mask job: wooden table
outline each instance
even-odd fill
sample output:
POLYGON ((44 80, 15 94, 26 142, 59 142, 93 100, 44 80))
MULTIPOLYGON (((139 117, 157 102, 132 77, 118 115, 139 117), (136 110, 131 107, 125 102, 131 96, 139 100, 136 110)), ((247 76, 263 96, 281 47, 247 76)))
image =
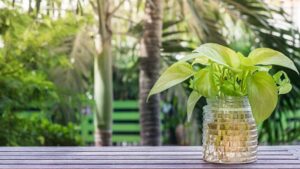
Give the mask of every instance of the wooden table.
POLYGON ((73 168, 103 168, 107 169, 111 168, 128 169, 151 169, 174 168, 178 169, 201 168, 248 168, 261 168, 265 169, 270 168, 296 168, 300 169, 300 146, 263 146, 259 147, 258 158, 257 162, 250 164, 238 164, 234 165, 222 164, 213 164, 207 163, 202 160, 202 147, 187 147, 0 147, 0 168, 18 168, 22 169, 29 168, 73 168))

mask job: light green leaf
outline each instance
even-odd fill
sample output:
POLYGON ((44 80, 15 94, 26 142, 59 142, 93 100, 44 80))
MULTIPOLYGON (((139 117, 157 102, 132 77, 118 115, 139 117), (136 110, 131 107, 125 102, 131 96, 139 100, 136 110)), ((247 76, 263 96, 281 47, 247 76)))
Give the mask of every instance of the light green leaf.
POLYGON ((203 56, 203 57, 196 58, 193 62, 192 65, 197 64, 197 63, 203 65, 208 65, 209 61, 209 59, 208 58, 203 56))
POLYGON ((292 89, 292 85, 289 83, 285 83, 279 86, 279 94, 284 94, 289 93, 292 89))
POLYGON ((273 74, 273 78, 276 83, 278 86, 279 94, 285 94, 291 91, 292 89, 292 84, 291 86, 290 81, 287 74, 283 71, 278 71, 274 76, 273 74))
POLYGON ((279 84, 282 82, 281 78, 284 72, 282 71, 278 71, 277 73, 273 75, 273 78, 276 83, 279 84))
POLYGON ((202 96, 196 91, 192 91, 188 99, 187 104, 187 111, 188 121, 190 121, 190 119, 191 119, 194 108, 197 102, 202 96))
POLYGON ((207 97, 215 96, 217 93, 217 89, 216 85, 213 80, 213 75, 211 71, 213 71, 209 68, 211 67, 207 67, 207 68, 202 69, 195 74, 194 77, 193 85, 194 89, 198 91, 200 95, 207 97))
POLYGON ((225 95, 230 96, 242 96, 243 94, 240 90, 238 84, 234 83, 234 84, 228 81, 224 81, 222 85, 221 84, 220 89, 225 95), (233 86, 235 85, 236 87, 233 86))
POLYGON ((167 89, 184 81, 193 75, 194 73, 192 66, 189 63, 181 61, 179 62, 177 62, 169 67, 165 71, 159 78, 155 84, 152 88, 149 94, 147 99, 152 95, 163 91, 167 89))
POLYGON ((256 70, 261 71, 265 71, 268 72, 271 68, 272 70, 272 66, 255 66, 256 68, 256 70))
POLYGON ((276 106, 278 99, 277 88, 275 83, 272 77, 266 72, 258 72, 248 78, 247 83, 247 88, 248 92, 249 100, 252 110, 254 117, 257 123, 259 123, 263 121, 269 117, 272 113, 276 106))
POLYGON ((232 50, 231 49, 221 45, 213 43, 206 43, 195 49, 193 52, 199 54, 194 54, 190 56, 185 57, 181 60, 188 60, 204 56, 217 63, 228 66, 236 68, 240 66, 240 59, 236 52, 232 50))
POLYGON ((290 81, 288 75, 283 71, 278 71, 277 73, 273 75, 273 78, 277 85, 278 84, 279 85, 283 83, 287 83, 288 82, 289 84, 290 81))
POLYGON ((243 66, 248 66, 246 67, 250 66, 253 66, 252 62, 249 58, 244 56, 242 53, 238 52, 237 54, 238 54, 240 60, 240 64, 243 66))
POLYGON ((261 64, 262 65, 276 65, 285 67, 293 70, 299 74, 299 73, 297 69, 292 60, 291 60, 286 56, 280 52, 277 51, 272 49, 266 48, 257 48, 250 53, 248 58, 250 59, 252 64, 255 65, 261 64))
POLYGON ((186 61, 197 58, 201 57, 202 55, 198 53, 194 52, 190 54, 189 54, 179 60, 182 61, 186 61))

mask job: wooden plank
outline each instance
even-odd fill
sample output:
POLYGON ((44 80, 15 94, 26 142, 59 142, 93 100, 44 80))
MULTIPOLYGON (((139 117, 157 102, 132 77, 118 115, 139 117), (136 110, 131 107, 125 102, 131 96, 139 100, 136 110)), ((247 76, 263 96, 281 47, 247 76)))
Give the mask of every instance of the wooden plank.
MULTIPOLYGON (((136 159, 130 160, 119 160, 111 159, 105 160, 101 159, 97 160, 67 160, 63 159, 59 160, 38 160, 34 159, 36 160, 0 160, 0 165, 38 165, 36 164, 43 165, 67 165, 65 164, 74 165, 121 165, 138 164, 142 165, 159 164, 163 165, 168 164, 193 164, 197 165, 202 164, 208 164, 208 163, 200 159, 189 160, 167 160, 148 160, 150 159, 144 160, 134 160, 136 159)), ((294 160, 278 160, 272 159, 274 160, 259 160, 252 164, 252 165, 265 164, 298 164, 300 167, 300 162, 298 159, 294 160)))
MULTIPOLYGON (((162 152, 164 153, 158 152, 145 152, 147 153, 139 152, 133 152, 129 153, 121 152, 104 152, 106 153, 100 152, 4 152, 0 154, 0 159, 4 159, 8 157, 12 158, 13 157, 20 159, 18 158, 24 158, 27 156, 31 158, 36 157, 45 158, 42 156, 51 157, 49 156, 54 156, 53 158, 57 157, 70 156, 78 157, 81 156, 88 156, 85 158, 88 158, 92 156, 98 156, 96 157, 101 158, 104 156, 110 156, 116 158, 124 156, 128 158, 139 158, 148 157, 161 158, 165 158, 169 157, 178 158, 183 157, 183 154, 186 157, 202 157, 202 153, 183 152, 179 154, 178 153, 162 152)), ((297 155, 289 153, 279 153, 275 152, 269 153, 271 152, 263 153, 263 152, 256 155, 260 158, 272 158, 293 159, 298 157, 299 158, 297 155)))
MULTIPOLYGON (((134 158, 140 159, 149 158, 158 159, 162 158, 164 159, 169 158, 174 159, 181 158, 185 159, 192 158, 197 158, 202 157, 202 153, 196 154, 192 153, 191 155, 186 155, 182 156, 177 154, 177 153, 168 154, 164 154, 162 155, 157 153, 153 154, 146 153, 142 155, 137 155, 131 154, 126 156, 118 154, 110 154, 109 152, 104 154, 100 154, 100 155, 94 152, 75 152, 69 153, 67 152, 58 154, 58 153, 53 154, 51 151, 50 153, 46 154, 39 154, 35 155, 31 154, 19 154, 11 155, 5 154, 5 153, 0 155, 0 159, 14 159, 12 158, 21 159, 35 159, 33 158, 42 159, 52 158, 55 159, 59 159, 63 157, 85 158, 87 159, 92 158, 98 158, 96 159, 103 158, 109 158, 124 159, 122 158, 131 159, 136 159, 134 158)), ((279 158, 277 157, 289 158, 290 156, 294 157, 294 154, 288 152, 284 153, 272 152, 259 152, 257 156, 260 158, 260 157, 271 158, 279 158)))
POLYGON ((297 148, 295 149, 289 149, 288 151, 294 155, 294 156, 298 157, 299 161, 300 159, 300 147, 299 149, 297 148))
POLYGON ((46 159, 57 160, 66 159, 85 160, 93 160, 93 159, 97 160, 102 159, 102 160, 111 159, 120 160, 125 159, 130 160, 148 160, 146 159, 153 160, 175 160, 194 159, 198 160, 202 159, 202 156, 198 156, 192 155, 194 156, 189 155, 181 156, 159 156, 155 155, 139 156, 112 156, 108 155, 106 156, 88 155, 68 156, 56 155, 58 156, 0 156, 0 160, 27 160, 31 159, 38 160, 46 159))
POLYGON ((0 147, 0 168, 72 168, 126 168, 130 169, 141 168, 145 169, 164 168, 178 168, 182 169, 197 168, 261 168, 265 169, 272 168, 300 168, 300 160, 299 158, 300 146, 262 146, 258 148, 258 160, 254 163, 249 164, 227 165, 229 164, 224 165, 207 163, 202 160, 202 147, 172 147, 168 146, 166 147, 0 147))
MULTIPOLYGON (((63 158, 67 156, 73 159, 83 158, 86 159, 167 159, 171 160, 184 159, 202 159, 202 155, 191 157, 193 155, 187 155, 187 157, 185 157, 178 155, 125 155, 127 156, 121 155, 109 155, 111 154, 99 156, 101 155, 74 155, 66 154, 64 155, 28 155, 0 156, 1 157, 0 159, 49 159, 59 159, 57 158, 65 159, 63 158)), ((275 156, 270 156, 258 155, 258 159, 263 160, 298 160, 298 157, 292 155, 288 156, 283 156, 279 155, 275 156)))
POLYGON ((249 164, 231 165, 209 164, 202 164, 196 165, 188 164, 164 165, 159 164, 155 165, 133 165, 129 164, 131 165, 50 165, 18 165, 0 165, 0 168, 19 169, 72 169, 97 169, 95 168, 102 169, 142 169, 140 168, 147 169, 214 169, 219 168, 236 169, 238 168, 243 169, 272 169, 276 168, 285 169, 295 169, 299 168, 299 165, 291 164, 278 165, 274 166, 274 164, 267 164, 253 165, 249 164))
MULTIPOLYGON (((167 160, 181 160, 190 159, 190 160, 194 159, 198 160, 202 159, 202 155, 197 156, 195 155, 187 155, 183 156, 173 155, 166 156, 156 155, 134 156, 114 156, 108 155, 104 156, 94 155, 78 155, 74 156, 74 155, 70 156, 66 155, 61 155, 49 156, 51 155, 37 156, 27 155, 23 156, 19 155, 20 156, 0 156, 0 160, 44 160, 60 160, 64 159, 69 160, 67 159, 82 160, 105 160, 109 159, 120 160, 167 160)), ((261 160, 274 160, 278 159, 285 160, 294 160, 298 158, 294 158, 293 155, 288 155, 293 157, 292 158, 291 158, 284 156, 279 155, 271 157, 270 156, 266 156, 258 155, 258 159, 261 160), (285 158, 280 158, 283 157, 285 158)))
POLYGON ((104 156, 109 154, 110 155, 124 155, 128 156, 145 155, 162 155, 160 156, 167 155, 176 155, 180 156, 185 155, 202 155, 202 152, 180 152, 180 154, 177 152, 137 152, 115 152, 117 151, 111 152, 86 152, 88 151, 82 152, 66 152, 60 151, 62 152, 2 152, 1 151, 0 156, 6 156, 11 155, 15 156, 20 155, 58 155, 102 155, 104 156))
MULTIPOLYGON (((11 151, 9 152, 18 151, 46 151, 44 152, 53 151, 105 151, 103 152, 111 151, 115 151, 119 152, 120 151, 124 152, 131 151, 141 151, 139 152, 147 151, 145 152, 154 151, 160 152, 167 151, 174 151, 176 152, 184 150, 187 151, 191 151, 195 152, 202 151, 202 147, 198 146, 172 146, 152 147, 145 147, 137 146, 135 147, 0 147, 0 152, 4 151, 11 151)), ((295 149, 299 148, 300 149, 298 146, 259 146, 258 149, 260 151, 286 151, 295 149)))
MULTIPOLYGON (((50 155, 37 156, 33 156, 29 155, 31 156, 0 156, 0 160, 12 160, 14 159, 18 160, 33 159, 37 160, 50 159, 56 160, 69 159, 79 159, 77 160, 83 159, 87 160, 89 159, 94 160, 94 159, 98 160, 107 159, 119 160, 120 159, 133 160, 137 159, 138 160, 143 160, 154 159, 152 160, 158 159, 169 160, 171 161, 181 159, 195 159, 199 160, 202 159, 202 155, 197 156, 193 156, 189 155, 185 157, 181 156, 175 156, 167 155, 163 156, 159 155, 145 156, 147 155, 141 156, 129 156, 113 156, 109 155, 105 156, 106 155, 101 156, 93 155, 90 156, 86 155, 87 156, 79 155, 80 156, 72 155, 73 156, 67 155, 63 156, 63 155, 56 156, 50 155)), ((259 161, 260 160, 298 160, 298 157, 292 156, 283 156, 277 155, 279 156, 271 156, 273 157, 267 156, 258 156, 259 161)))
MULTIPOLYGON (((0 156, 22 156, 29 155, 34 156, 47 155, 51 155, 55 156, 60 155, 96 155, 103 156, 107 155, 114 156, 125 155, 130 156, 145 155, 149 156, 150 155, 157 155, 161 156, 170 155, 176 156, 187 155, 197 155, 202 156, 202 151, 195 151, 197 152, 191 151, 186 151, 182 150, 179 154, 177 151, 125 151, 76 151, 27 151, 4 151, 0 152, 0 156)), ((293 154, 292 152, 284 151, 259 151, 257 156, 288 156, 293 154)))
POLYGON ((196 151, 194 152, 202 151, 202 147, 196 146, 175 146, 151 147, 145 147, 138 146, 134 147, 0 147, 0 152, 4 152, 6 151, 13 152, 24 151, 28 152, 33 151, 49 152, 54 151, 52 152, 59 151, 72 151, 70 152, 76 151, 74 152, 81 151, 98 151, 109 152, 113 151, 120 152, 118 151, 127 152, 135 151, 144 152, 155 151, 159 152, 168 151, 181 152, 182 150, 187 151, 196 151))
MULTIPOLYGON (((47 153, 51 154, 54 153, 54 155, 59 155, 59 153, 67 153, 74 154, 78 153, 79 156, 81 153, 89 155, 99 155, 103 154, 106 155, 109 153, 113 153, 115 154, 119 152, 117 151, 87 151, 84 150, 80 151, 3 151, 1 152, 0 150, 0 156, 2 155, 6 156, 7 155, 15 155, 13 154, 20 155, 24 154, 27 155, 33 155, 32 153, 38 154, 39 155, 42 153, 47 154, 47 153), (21 152, 21 154, 18 153, 21 152)), ((288 151, 258 151, 258 155, 266 155, 270 156, 273 155, 282 155, 282 156, 295 154, 295 153, 288 151)), ((155 153, 156 156, 158 154, 162 151, 126 151, 118 151, 126 154, 126 153, 130 154, 131 153, 137 153, 142 154, 151 155, 151 153, 155 153)), ((181 152, 188 153, 194 155, 202 155, 202 151, 195 151, 197 152, 191 151, 183 151, 185 150, 179 152, 183 153, 181 152)), ((178 152, 176 151, 164 151, 163 155, 164 154, 166 153, 178 155, 178 152)))
MULTIPOLYGON (((158 152, 153 151, 145 152, 134 151, 130 152, 121 152, 113 151, 109 152, 105 151, 80 151, 76 152, 66 151, 55 151, 57 152, 51 151, 47 152, 41 151, 33 152, 35 151, 23 152, 22 151, 16 152, 11 152, 5 151, 7 152, 0 152, 0 156, 15 155, 109 155, 107 154, 114 155, 202 155, 202 153, 201 151, 197 152, 184 151, 180 152, 182 154, 178 154, 178 152, 170 152, 166 151, 164 152, 156 151, 158 152)), ((280 153, 283 154, 285 153, 280 153)))

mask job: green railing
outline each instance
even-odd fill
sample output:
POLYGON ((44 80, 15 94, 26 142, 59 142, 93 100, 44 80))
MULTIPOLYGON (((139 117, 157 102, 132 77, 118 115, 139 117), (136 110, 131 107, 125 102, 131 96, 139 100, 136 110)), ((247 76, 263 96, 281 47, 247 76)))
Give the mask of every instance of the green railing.
MULTIPOLYGON (((122 144, 131 145, 135 145, 139 144, 141 140, 140 135, 140 125, 139 120, 140 118, 138 100, 123 100, 121 101, 114 101, 113 104, 113 117, 112 115, 113 120, 112 131, 113 131, 112 136, 112 141, 114 145, 124 145, 122 144)), ((80 114, 80 123, 79 125, 80 129, 80 133, 82 137, 83 142, 87 145, 92 145, 94 142, 94 128, 93 113, 88 114, 80 114)), ((24 118, 32 116, 34 114, 44 116, 46 114, 39 114, 39 111, 23 111, 18 114, 24 118)), ((161 113, 161 119, 163 119, 163 113, 161 113)), ((163 132, 163 129, 160 130, 163 132)))
MULTIPOLYGON (((123 142, 130 143, 139 143, 140 141, 140 137, 139 132, 140 134, 139 116, 138 101, 134 100, 132 101, 128 100, 130 101, 114 101, 113 104, 113 110, 114 108, 113 117, 113 122, 112 131, 113 129, 112 142, 115 144, 119 144, 123 142)), ((93 116, 94 115, 91 114, 87 115, 83 115, 80 127, 81 127, 81 131, 82 137, 85 143, 90 144, 92 144, 94 140, 94 131, 93 116)))
MULTIPOLYGON (((141 139, 140 136, 140 125, 139 120, 140 118, 138 101, 136 100, 126 100, 124 101, 114 101, 113 104, 113 124, 112 129, 113 133, 112 136, 112 140, 113 144, 118 145, 122 145, 123 143, 128 144, 139 144, 141 139)), ((93 144, 94 138, 94 133, 93 114, 88 114, 90 115, 83 115, 81 123, 81 132, 83 141, 87 144, 93 144)), ((163 119, 163 115, 161 112, 161 119, 163 119)))

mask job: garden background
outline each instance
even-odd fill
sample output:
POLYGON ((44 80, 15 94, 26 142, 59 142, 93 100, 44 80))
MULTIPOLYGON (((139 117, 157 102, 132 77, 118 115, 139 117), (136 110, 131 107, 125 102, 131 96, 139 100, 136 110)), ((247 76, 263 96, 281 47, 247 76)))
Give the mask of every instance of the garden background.
MULTIPOLYGON (((147 94, 160 73, 167 67, 201 44, 211 42, 226 45, 246 55, 253 49, 259 47, 268 47, 282 52, 294 61, 300 71, 300 1, 294 0, 153 0, 153 3, 164 4, 157 8, 157 13, 149 13, 149 9, 153 7, 150 0, 108 0, 0 0, 0 146, 68 146, 91 145, 201 145, 202 115, 202 106, 206 104, 203 98, 198 103, 191 122, 186 123, 186 101, 190 91, 187 84, 179 85, 145 102, 147 94), (155 45, 144 42, 154 34, 160 37, 155 45), (147 19, 151 14, 163 23, 154 21, 147 25, 147 19), (154 49, 149 55, 145 49, 154 49), (149 34, 144 32, 154 31, 149 34)), ((260 144, 297 144, 300 140, 300 76, 285 68, 293 85, 293 89, 289 94, 280 96, 278 106, 270 118, 258 126, 260 144)))

